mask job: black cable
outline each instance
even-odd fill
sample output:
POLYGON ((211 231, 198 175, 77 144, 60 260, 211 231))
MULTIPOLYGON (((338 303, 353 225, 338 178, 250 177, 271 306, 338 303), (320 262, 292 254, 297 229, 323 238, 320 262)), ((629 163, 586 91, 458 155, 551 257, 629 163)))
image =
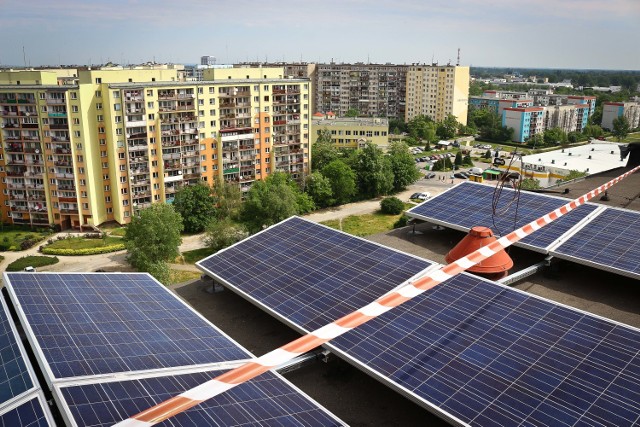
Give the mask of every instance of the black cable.
POLYGON ((505 172, 501 176, 494 190, 492 201, 492 221, 495 232, 496 235, 502 236, 503 234, 496 222, 496 217, 498 217, 506 215, 514 204, 515 202, 515 208, 513 220, 513 231, 517 228, 518 213, 520 201, 522 178, 522 173, 511 173, 510 171, 516 158, 521 156, 516 150, 513 154, 505 172), (503 197, 503 190, 509 183, 514 191, 512 197, 501 208, 500 202, 503 197))

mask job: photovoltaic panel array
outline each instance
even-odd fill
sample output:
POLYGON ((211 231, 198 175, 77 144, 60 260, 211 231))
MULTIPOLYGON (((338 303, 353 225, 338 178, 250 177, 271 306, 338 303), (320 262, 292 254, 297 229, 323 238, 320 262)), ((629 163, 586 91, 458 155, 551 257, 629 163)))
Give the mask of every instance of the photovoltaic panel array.
MULTIPOLYGON (((514 425, 637 425, 640 420, 640 331, 497 284, 465 273, 457 276, 408 302, 333 340, 327 346, 347 360, 452 422, 483 426, 514 425)), ((298 281, 297 275, 238 275, 237 271, 249 268, 260 258, 263 264, 269 264, 271 253, 257 250, 275 236, 291 234, 304 227, 306 235, 321 236, 323 241, 361 240, 317 225, 288 220, 232 247, 237 270, 230 268, 226 249, 202 261, 200 265, 208 274, 284 321, 306 332, 345 313, 333 313, 330 320, 323 313, 323 299, 318 297, 318 289, 298 281), (279 286, 297 291, 287 293, 287 304, 276 302, 267 295, 279 286)), ((356 268, 349 276, 339 277, 343 282, 339 288, 344 295, 360 295, 351 301, 351 306, 364 306, 371 299, 362 292, 365 283, 349 281, 358 272, 356 268)), ((307 258, 298 260, 294 255, 287 268, 299 272, 307 258)), ((294 240, 278 247, 280 253, 301 245, 294 240)), ((331 257, 332 245, 324 242, 322 259, 331 257)), ((315 280, 320 282, 333 273, 317 270, 315 280)), ((305 244, 307 254, 316 240, 310 239, 305 244)), ((402 282, 388 283, 391 288, 402 282)))
MULTIPOLYGON (((310 403, 307 397, 276 374, 268 373, 207 401, 160 424, 164 426, 292 426, 338 426, 344 424, 321 408, 310 403)), ((200 384, 222 373, 218 371, 204 372, 122 381, 63 387, 59 389, 66 403, 65 411, 69 412, 78 425, 89 427, 110 426, 117 422, 200 384)))
POLYGON ((636 278, 640 278, 640 213, 621 209, 607 208, 592 219, 558 247, 551 251, 554 256, 571 260, 601 269, 636 278))
MULTIPOLYGON (((34 350, 66 424, 70 426, 111 425, 221 373, 212 371, 238 366, 253 356, 202 317, 149 275, 140 273, 5 273, 5 284, 34 350)), ((194 408, 161 424, 173 426, 234 425, 303 425, 336 426, 345 424, 274 372, 257 381, 250 381, 236 393, 226 394, 206 404, 194 408)))
MULTIPOLYGON (((493 216, 493 203, 495 187, 471 182, 464 182, 406 211, 408 216, 468 232, 474 226, 490 227, 496 236, 502 236, 554 210, 567 203, 567 199, 524 191, 520 192, 519 201, 515 199, 516 193, 513 189, 504 188, 496 206, 497 215, 493 216)), ((526 237, 516 244, 545 254, 550 245, 595 210, 597 206, 590 204, 585 204, 547 226, 526 237)))
POLYGON ((293 217, 254 236, 197 263, 204 270, 214 272, 228 282, 238 286, 241 291, 262 302, 271 309, 281 313, 287 313, 291 321, 308 330, 317 328, 370 302, 434 264, 426 260, 388 248, 366 240, 348 235, 298 217, 293 217), (298 298, 302 294, 306 295, 304 299, 298 298))
POLYGON ((46 427, 55 425, 50 415, 45 411, 46 403, 39 393, 20 405, 0 414, 0 427, 46 427))
POLYGON ((55 425, 42 394, 41 388, 34 374, 27 355, 21 344, 20 339, 3 296, 0 293, 0 427, 51 426, 55 425))
POLYGON ((29 371, 27 367, 28 361, 23 355, 16 336, 12 327, 9 313, 5 311, 4 300, 0 312, 0 405, 35 387, 29 371))
POLYGON ((249 358, 248 354, 148 275, 139 273, 125 274, 28 274, 9 274, 10 290, 15 296, 14 303, 24 317, 25 323, 31 331, 53 378, 65 378, 214 363, 249 358))

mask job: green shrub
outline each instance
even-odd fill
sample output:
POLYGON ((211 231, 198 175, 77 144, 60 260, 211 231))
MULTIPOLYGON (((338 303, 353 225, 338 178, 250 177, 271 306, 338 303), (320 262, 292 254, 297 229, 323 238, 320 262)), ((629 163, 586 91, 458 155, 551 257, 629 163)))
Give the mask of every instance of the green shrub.
POLYGON ((402 215, 393 225, 393 227, 394 229, 401 228, 406 226, 409 219, 406 215, 402 215))
POLYGON ((51 255, 72 256, 80 256, 101 254, 124 250, 126 246, 123 244, 116 244, 112 245, 92 248, 74 249, 58 248, 54 248, 46 247, 42 249, 42 253, 51 255))
POLYGON ((12 263, 7 266, 6 271, 22 271, 25 267, 30 266, 35 267, 35 268, 58 263, 59 261, 58 257, 36 256, 27 256, 18 259, 12 263))
POLYGON ((382 200, 380 204, 381 206, 381 211, 386 214, 395 215, 402 213, 404 209, 404 204, 401 200, 396 197, 389 197, 382 200))

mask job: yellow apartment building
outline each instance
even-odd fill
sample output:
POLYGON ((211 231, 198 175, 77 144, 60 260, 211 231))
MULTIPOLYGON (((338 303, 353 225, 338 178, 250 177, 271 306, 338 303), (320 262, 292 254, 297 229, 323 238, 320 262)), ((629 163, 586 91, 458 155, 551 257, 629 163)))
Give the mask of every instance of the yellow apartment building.
POLYGON ((317 112, 312 123, 312 144, 316 142, 322 131, 326 129, 330 132, 333 144, 338 148, 344 148, 357 149, 363 147, 367 142, 371 142, 380 148, 386 151, 389 143, 388 136, 388 120, 380 118, 329 118, 334 116, 327 117, 317 112))
POLYGON ((215 176, 236 184, 246 193, 254 181, 265 178, 274 171, 288 172, 300 182, 309 172, 309 135, 311 124, 309 106, 310 80, 287 78, 279 68, 234 68, 205 70, 204 81, 183 82, 180 67, 137 67, 129 68, 79 69, 76 77, 68 71, 50 70, 0 71, 0 212, 5 223, 45 226, 53 224, 66 229, 115 221, 125 225, 137 211, 157 202, 171 203, 180 188, 203 181, 213 184, 215 176))
POLYGON ((406 84, 406 104, 405 121, 408 121, 419 115, 426 115, 439 122, 445 119, 448 114, 453 114, 459 123, 466 125, 469 93, 470 73, 468 66, 440 65, 412 65, 407 69, 406 84))

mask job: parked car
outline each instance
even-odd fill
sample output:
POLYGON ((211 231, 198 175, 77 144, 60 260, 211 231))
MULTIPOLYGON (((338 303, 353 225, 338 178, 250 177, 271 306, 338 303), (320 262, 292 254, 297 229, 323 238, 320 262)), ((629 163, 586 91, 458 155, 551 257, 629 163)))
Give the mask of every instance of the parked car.
POLYGON ((430 172, 425 175, 426 180, 427 179, 430 179, 435 178, 436 174, 434 172, 430 172))
POLYGON ((431 196, 432 195, 428 192, 422 192, 418 197, 418 199, 423 200, 428 200, 431 196))
POLYGON ((455 178, 462 179, 468 179, 468 176, 466 176, 461 172, 457 172, 453 175, 455 178))
POLYGON ((410 197, 410 199, 419 199, 419 196, 423 193, 418 192, 413 194, 410 197))
POLYGON ((24 268, 24 271, 27 272, 36 272, 36 268, 35 268, 32 266, 28 266, 24 268))
POLYGON ((452 144, 452 146, 458 148, 456 147, 460 147, 460 143, 458 141, 454 141, 452 144))

